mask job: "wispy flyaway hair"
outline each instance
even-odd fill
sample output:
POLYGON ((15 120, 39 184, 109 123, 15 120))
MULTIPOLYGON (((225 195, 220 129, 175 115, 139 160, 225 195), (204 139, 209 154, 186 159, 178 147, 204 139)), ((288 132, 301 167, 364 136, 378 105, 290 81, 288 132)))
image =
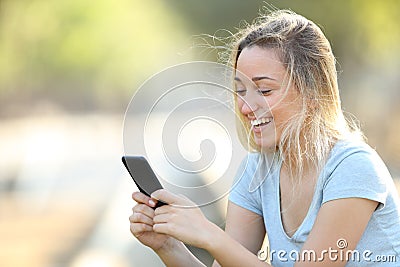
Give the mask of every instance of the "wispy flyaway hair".
MULTIPOLYGON (((285 124, 277 149, 277 152, 288 167, 293 182, 297 183, 301 182, 301 178, 304 174, 304 167, 316 168, 318 174, 322 170, 331 149, 338 140, 353 138, 362 139, 363 137, 356 124, 346 120, 342 112, 337 80, 336 61, 329 42, 319 27, 311 21, 291 11, 285 10, 277 10, 257 18, 253 24, 249 25, 234 36, 230 52, 229 63, 235 70, 238 58, 243 49, 254 46, 269 49, 274 49, 286 70, 286 84, 293 85, 302 98, 302 111, 285 124)), ((250 131, 250 126, 237 109, 239 120, 237 124, 238 132, 243 144, 247 147, 249 139, 252 150, 261 151, 252 138, 250 131)))

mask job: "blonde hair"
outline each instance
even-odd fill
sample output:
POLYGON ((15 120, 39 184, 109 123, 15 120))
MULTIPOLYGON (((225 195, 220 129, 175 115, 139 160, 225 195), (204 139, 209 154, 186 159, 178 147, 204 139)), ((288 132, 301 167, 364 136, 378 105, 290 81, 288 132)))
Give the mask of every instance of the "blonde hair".
MULTIPOLYGON (((302 111, 288 122, 282 132, 278 147, 279 155, 288 167, 289 174, 293 182, 300 183, 304 172, 304 166, 310 167, 320 173, 329 155, 330 150, 338 140, 347 139, 363 139, 362 134, 355 123, 346 120, 342 111, 337 80, 336 61, 329 42, 319 27, 309 20, 291 11, 285 10, 276 10, 267 15, 262 15, 244 29, 234 36, 233 46, 230 51, 230 66, 236 69, 237 60, 242 50, 247 47, 256 46, 268 49, 274 49, 286 70, 287 90, 292 83, 302 98, 302 111)), ((236 110, 239 118, 237 125, 238 134, 244 146, 260 152, 260 148, 256 145, 250 132, 250 127, 239 110, 236 110)))

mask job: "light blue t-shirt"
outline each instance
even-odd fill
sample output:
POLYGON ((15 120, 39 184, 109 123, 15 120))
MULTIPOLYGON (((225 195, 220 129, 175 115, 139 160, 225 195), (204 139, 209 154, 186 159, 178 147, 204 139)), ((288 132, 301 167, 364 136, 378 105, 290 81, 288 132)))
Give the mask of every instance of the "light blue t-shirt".
MULTIPOLYGON (((317 260, 322 257, 330 257, 333 261, 337 256, 349 260, 346 266, 400 266, 400 206, 397 191, 390 174, 385 165, 375 151, 363 142, 339 141, 332 149, 328 160, 317 181, 314 195, 306 217, 295 233, 290 238, 284 231, 281 219, 279 195, 279 172, 280 166, 274 171, 266 168, 265 157, 258 153, 250 153, 242 163, 235 180, 236 182, 229 197, 230 201, 263 217, 269 239, 273 266, 293 266, 296 258, 302 256, 301 249, 312 228, 318 212, 322 204, 328 201, 345 198, 364 198, 376 201, 380 203, 371 218, 353 254, 347 256, 340 248, 345 244, 345 240, 338 240, 338 247, 331 248, 330 254, 310 256, 317 260)), ((304 255, 307 259, 309 255, 304 255)))

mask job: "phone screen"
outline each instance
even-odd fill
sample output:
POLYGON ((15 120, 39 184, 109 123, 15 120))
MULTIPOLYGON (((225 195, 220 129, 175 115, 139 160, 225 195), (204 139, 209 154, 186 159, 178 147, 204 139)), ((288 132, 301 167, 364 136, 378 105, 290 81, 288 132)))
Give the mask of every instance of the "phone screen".
MULTIPOLYGON (((157 177, 146 159, 142 156, 123 156, 122 161, 140 191, 148 196, 149 196, 155 191, 163 188, 157 177)), ((158 200, 157 207, 162 205, 166 203, 159 201, 158 200)))

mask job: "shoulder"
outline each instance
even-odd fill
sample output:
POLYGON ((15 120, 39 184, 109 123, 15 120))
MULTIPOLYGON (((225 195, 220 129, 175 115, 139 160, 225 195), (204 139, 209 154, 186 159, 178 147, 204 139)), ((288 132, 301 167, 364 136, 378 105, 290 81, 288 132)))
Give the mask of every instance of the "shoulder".
POLYGON ((339 141, 331 151, 331 154, 321 175, 322 177, 323 203, 334 199, 355 197, 360 198, 364 198, 376 201, 385 204, 387 196, 393 183, 391 176, 387 168, 375 150, 365 143, 361 142, 347 141, 339 141))
POLYGON ((234 183, 231 189, 229 199, 231 202, 241 207, 251 211, 257 214, 262 215, 259 192, 252 190, 252 185, 256 179, 259 163, 262 159, 262 155, 258 153, 248 153, 246 157, 242 161, 235 176, 234 183))
POLYGON ((390 176, 386 166, 376 151, 364 142, 360 141, 354 141, 342 140, 337 142, 331 151, 328 159, 326 163, 324 171, 326 175, 330 176, 333 172, 344 171, 349 171, 354 174, 360 173, 368 173, 372 172, 380 176, 390 176))
POLYGON ((369 145, 364 142, 360 141, 343 140, 339 140, 334 146, 331 151, 329 159, 330 161, 335 160, 339 160, 344 159, 354 154, 359 155, 360 153, 368 155, 376 155, 376 151, 369 146, 369 145))
POLYGON ((236 180, 239 179, 250 176, 253 176, 259 167, 258 167, 263 160, 263 156, 262 154, 253 152, 254 153, 249 153, 245 156, 241 162, 237 172, 236 179, 236 180))

